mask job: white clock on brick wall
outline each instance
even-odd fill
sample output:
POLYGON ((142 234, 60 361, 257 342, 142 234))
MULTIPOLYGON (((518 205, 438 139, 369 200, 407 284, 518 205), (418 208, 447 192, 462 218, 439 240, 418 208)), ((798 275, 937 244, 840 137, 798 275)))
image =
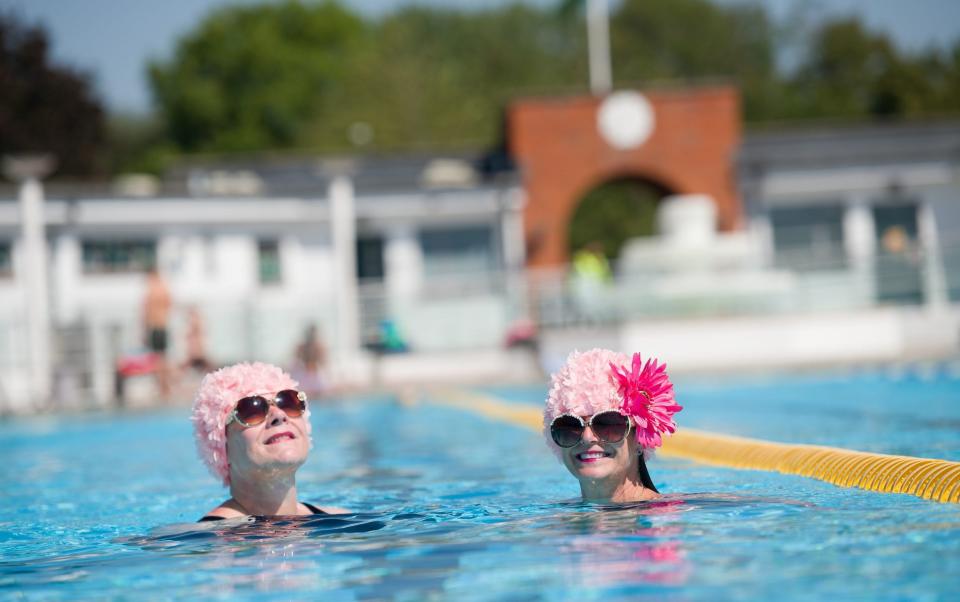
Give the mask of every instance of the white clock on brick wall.
POLYGON ((612 147, 621 150, 630 150, 640 147, 650 136, 654 130, 655 120, 652 105, 642 94, 632 91, 618 91, 607 96, 601 104, 597 116, 597 126, 602 137, 612 147))

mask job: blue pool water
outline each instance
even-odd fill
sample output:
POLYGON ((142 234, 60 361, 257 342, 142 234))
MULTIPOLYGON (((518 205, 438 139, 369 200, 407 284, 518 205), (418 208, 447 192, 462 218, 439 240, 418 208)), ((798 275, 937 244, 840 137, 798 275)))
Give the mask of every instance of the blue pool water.
MULTIPOLYGON (((912 497, 843 489, 803 477, 709 467, 678 460, 655 459, 649 467, 665 498, 657 502, 619 507, 588 506, 577 501, 578 486, 550 454, 538 433, 424 402, 412 407, 373 397, 313 407, 314 449, 298 480, 302 499, 352 508, 353 515, 225 524, 192 522, 227 496, 196 459, 186 408, 152 412, 21 419, 0 423, 0 598, 222 598, 358 600, 382 599, 589 600, 644 599, 667 600, 948 599, 957 595, 960 570, 960 505, 937 504, 912 497)), ((854 375, 678 382, 682 426, 755 437, 960 460, 960 379, 945 373, 874 373, 854 375)), ((543 387, 486 389, 516 403, 540 404, 543 387)))

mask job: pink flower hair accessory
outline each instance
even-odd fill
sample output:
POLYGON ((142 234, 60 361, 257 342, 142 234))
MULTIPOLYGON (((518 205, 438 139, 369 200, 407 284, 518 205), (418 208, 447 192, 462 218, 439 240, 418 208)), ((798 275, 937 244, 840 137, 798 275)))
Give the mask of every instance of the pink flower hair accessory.
MULTIPOLYGON (((264 363, 257 362, 235 364, 207 374, 202 380, 194 401, 191 419, 194 426, 194 434, 199 455, 212 474, 221 479, 224 485, 230 485, 229 465, 227 454, 226 420, 238 400, 250 395, 270 395, 285 389, 298 389, 298 383, 288 374, 278 367, 264 363)), ((303 416, 307 435, 311 432, 309 406, 303 416)))
POLYGON ((610 362, 610 369, 617 384, 619 394, 623 401, 622 406, 623 413, 632 417, 635 424, 637 441, 644 448, 656 448, 662 444, 662 435, 666 433, 674 433, 677 428, 672 416, 683 408, 677 404, 674 395, 673 386, 668 377, 665 364, 659 364, 656 359, 650 358, 643 364, 640 353, 634 353, 629 371, 623 366, 610 362))

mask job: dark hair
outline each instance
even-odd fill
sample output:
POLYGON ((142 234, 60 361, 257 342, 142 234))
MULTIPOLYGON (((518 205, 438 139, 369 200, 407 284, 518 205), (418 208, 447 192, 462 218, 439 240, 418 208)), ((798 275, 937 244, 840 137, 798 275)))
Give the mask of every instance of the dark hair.
POLYGON ((639 475, 642 485, 646 488, 651 490, 656 493, 659 493, 650 476, 644 460, 644 458, 642 450, 639 454, 639 475))

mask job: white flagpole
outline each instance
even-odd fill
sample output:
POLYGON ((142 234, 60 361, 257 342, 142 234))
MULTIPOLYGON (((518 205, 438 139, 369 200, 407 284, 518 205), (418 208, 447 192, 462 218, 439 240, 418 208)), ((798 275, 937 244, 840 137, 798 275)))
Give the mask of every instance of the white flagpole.
POLYGON ((587 20, 590 82, 591 90, 594 95, 604 95, 610 92, 612 88, 612 73, 609 34, 609 24, 607 0, 587 0, 587 20))

